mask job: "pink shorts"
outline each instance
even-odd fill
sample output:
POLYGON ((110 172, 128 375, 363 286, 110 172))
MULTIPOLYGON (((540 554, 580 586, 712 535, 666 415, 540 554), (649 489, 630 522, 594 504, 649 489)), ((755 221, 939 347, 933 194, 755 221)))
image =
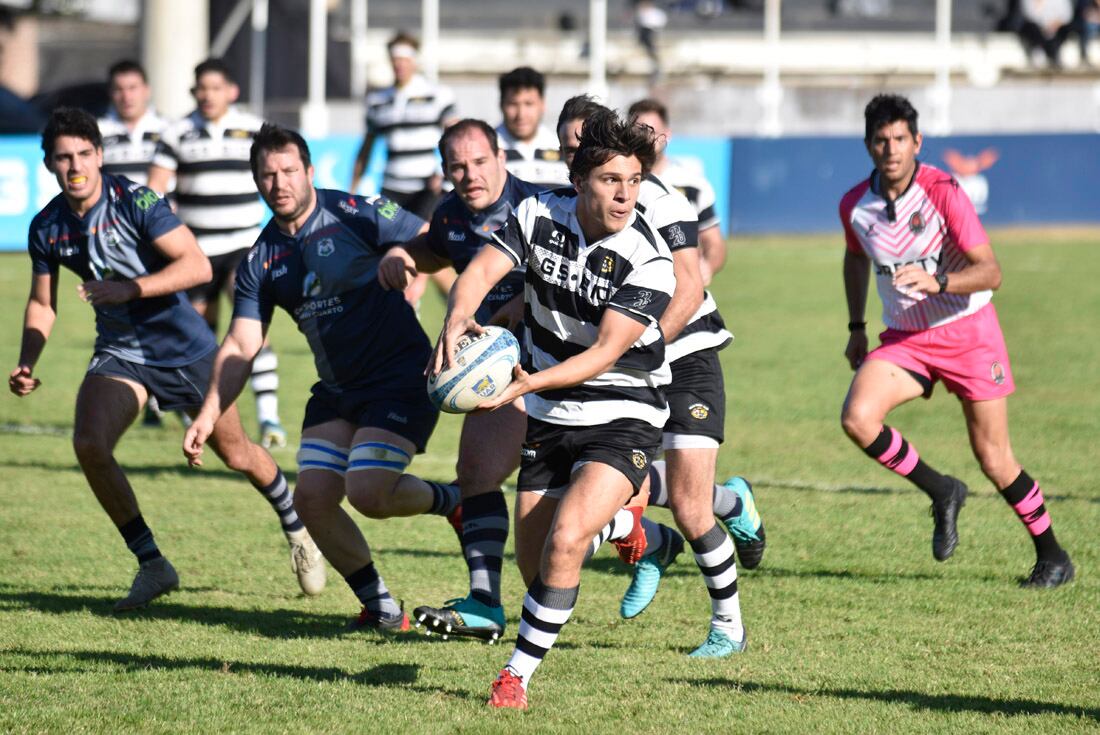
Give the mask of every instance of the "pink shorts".
POLYGON ((901 367, 912 374, 925 389, 925 398, 930 397, 935 381, 942 380, 947 390, 962 398, 976 401, 1000 398, 1014 393, 1015 387, 1003 334, 993 304, 987 304, 977 312, 950 323, 925 330, 912 332, 888 328, 880 334, 881 345, 867 356, 866 360, 882 360, 901 367))

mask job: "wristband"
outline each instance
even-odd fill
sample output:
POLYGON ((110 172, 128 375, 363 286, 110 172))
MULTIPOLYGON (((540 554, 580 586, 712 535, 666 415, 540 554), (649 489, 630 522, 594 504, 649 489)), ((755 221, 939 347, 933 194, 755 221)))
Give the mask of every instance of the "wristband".
POLYGON ((848 328, 849 332, 864 331, 866 327, 866 321, 850 321, 848 324, 848 328))

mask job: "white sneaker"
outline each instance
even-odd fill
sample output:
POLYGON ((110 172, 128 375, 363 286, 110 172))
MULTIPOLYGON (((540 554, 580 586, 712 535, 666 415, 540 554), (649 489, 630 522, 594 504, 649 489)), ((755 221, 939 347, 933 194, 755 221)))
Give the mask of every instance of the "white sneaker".
POLYGON ((306 530, 303 530, 286 535, 290 547, 291 567, 297 576, 299 584, 304 594, 311 596, 316 596, 322 592, 326 583, 326 570, 323 556, 306 530))
POLYGON ((120 612, 143 608, 156 598, 179 588, 179 578, 177 572, 168 560, 164 557, 160 557, 141 564, 127 596, 115 604, 114 611, 120 612))

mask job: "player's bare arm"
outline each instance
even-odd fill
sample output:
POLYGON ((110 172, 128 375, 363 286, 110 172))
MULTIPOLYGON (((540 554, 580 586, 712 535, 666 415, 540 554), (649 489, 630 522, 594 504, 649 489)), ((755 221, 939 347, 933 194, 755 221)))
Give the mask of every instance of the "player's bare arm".
POLYGON ((609 309, 602 315, 596 341, 586 350, 545 370, 530 375, 517 365, 514 371, 513 380, 501 395, 483 404, 481 408, 491 410, 499 406, 508 404, 527 393, 564 388, 579 385, 610 370, 622 356, 644 333, 646 325, 633 318, 613 309, 609 309))
POLYGON ((514 266, 512 259, 493 247, 483 247, 456 281, 448 299, 448 307, 443 327, 425 373, 436 374, 450 365, 450 359, 454 355, 456 341, 467 332, 483 333, 483 328, 473 319, 473 315, 491 288, 505 276, 514 266))
POLYGON ((147 186, 162 196, 167 193, 171 183, 172 178, 175 172, 167 168, 153 164, 149 169, 147 186))
POLYGON ((713 226, 699 232, 699 245, 701 253, 700 262, 700 272, 704 289, 709 286, 714 276, 724 267, 727 256, 726 242, 721 234, 720 226, 713 226))
POLYGON ((263 345, 266 328, 259 320, 237 318, 232 321, 229 331, 217 353, 208 390, 202 407, 185 434, 182 450, 191 465, 200 466, 204 445, 213 431, 214 425, 225 411, 239 396, 250 376, 252 361, 263 345))
POLYGON ((52 273, 33 274, 31 287, 25 312, 23 333, 18 366, 9 374, 9 388, 12 393, 20 397, 28 395, 40 386, 41 381, 33 375, 33 370, 41 355, 56 319, 57 289, 57 277, 52 273))
POLYGON ((853 371, 859 368, 867 354, 868 342, 865 327, 854 325, 865 324, 865 311, 870 275, 870 259, 862 252, 856 253, 846 249, 843 264, 843 274, 850 326, 850 336, 844 353, 853 371))
POLYGON ((363 176, 366 170, 374 144, 376 136, 375 133, 368 131, 357 153, 353 168, 349 191, 354 192, 359 182, 363 176))
POLYGON ((451 261, 436 254, 427 245, 426 224, 418 235, 402 245, 391 247, 379 263, 378 274, 378 281, 384 288, 394 290, 403 290, 421 273, 434 273, 451 265, 451 261))
POLYGON ((700 271, 701 260, 698 248, 681 248, 672 253, 674 271, 676 286, 671 300, 660 321, 660 326, 666 342, 675 339, 686 325, 702 303, 704 297, 702 277, 700 271))
POLYGON ((168 264, 160 270, 131 280, 97 280, 87 281, 78 286, 78 292, 82 299, 94 305, 118 304, 142 298, 159 297, 185 290, 206 282, 211 278, 211 267, 208 259, 201 251, 191 231, 185 226, 181 225, 153 241, 153 246, 168 260, 168 264))
MULTIPOLYGON (((1000 267, 991 246, 987 244, 966 250, 965 255, 969 264, 961 270, 946 275, 946 286, 942 292, 957 294, 968 294, 988 290, 996 290, 1001 286, 1002 275, 1000 267)), ((917 265, 907 265, 897 270, 893 277, 893 285, 900 290, 930 294, 941 293, 941 286, 935 275, 927 273, 923 268, 917 265)))

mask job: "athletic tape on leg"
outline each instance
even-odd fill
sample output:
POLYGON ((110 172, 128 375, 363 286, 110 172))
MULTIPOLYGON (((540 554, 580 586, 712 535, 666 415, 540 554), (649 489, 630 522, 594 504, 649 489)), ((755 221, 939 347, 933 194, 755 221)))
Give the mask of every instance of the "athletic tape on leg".
POLYGON ((299 472, 310 470, 325 470, 334 472, 342 476, 348 469, 348 449, 327 441, 318 439, 303 439, 297 455, 299 472))
POLYGON ((662 448, 665 450, 674 449, 716 449, 720 446, 717 440, 709 436, 673 433, 664 433, 662 436, 662 448))
POLYGON ((397 446, 382 442, 365 442, 354 446, 349 456, 348 471, 383 470, 401 474, 412 460, 411 455, 397 446))

